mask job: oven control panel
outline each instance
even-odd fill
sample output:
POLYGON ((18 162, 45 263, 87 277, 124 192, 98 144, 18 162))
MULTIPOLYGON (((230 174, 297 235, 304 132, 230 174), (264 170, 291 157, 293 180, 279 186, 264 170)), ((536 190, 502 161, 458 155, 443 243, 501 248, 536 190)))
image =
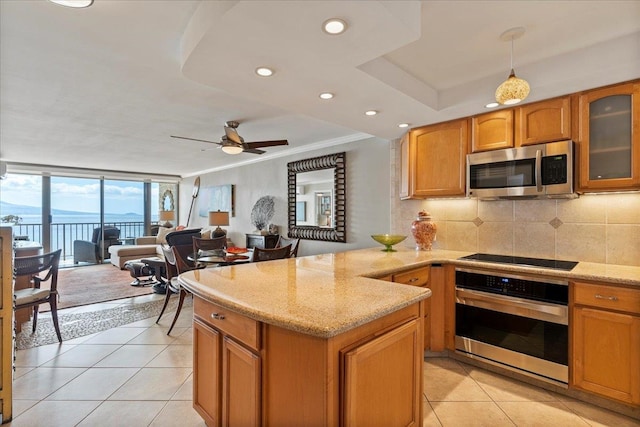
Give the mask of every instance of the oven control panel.
POLYGON ((541 278, 505 274, 498 272, 493 273, 484 271, 464 269, 456 269, 456 287, 470 289, 528 299, 548 302, 565 305, 568 304, 568 283, 564 281, 549 280, 541 278))

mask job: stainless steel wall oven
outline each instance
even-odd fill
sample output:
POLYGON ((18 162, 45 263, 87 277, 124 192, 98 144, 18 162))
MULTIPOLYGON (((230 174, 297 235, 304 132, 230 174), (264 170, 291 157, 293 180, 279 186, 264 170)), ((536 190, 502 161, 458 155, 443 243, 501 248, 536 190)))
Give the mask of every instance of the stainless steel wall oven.
POLYGON ((455 342, 456 352, 472 358, 477 358, 551 382, 563 385, 568 384, 568 285, 567 281, 524 275, 462 268, 456 268, 456 327, 455 342))

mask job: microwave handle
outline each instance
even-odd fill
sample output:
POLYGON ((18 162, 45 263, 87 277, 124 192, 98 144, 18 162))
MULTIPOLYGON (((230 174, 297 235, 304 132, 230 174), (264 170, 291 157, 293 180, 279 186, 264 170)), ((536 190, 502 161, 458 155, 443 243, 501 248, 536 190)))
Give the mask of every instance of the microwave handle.
POLYGON ((540 193, 542 192, 542 170, 541 172, 542 166, 542 151, 540 150, 536 150, 535 171, 535 181, 536 179, 537 192, 540 193))

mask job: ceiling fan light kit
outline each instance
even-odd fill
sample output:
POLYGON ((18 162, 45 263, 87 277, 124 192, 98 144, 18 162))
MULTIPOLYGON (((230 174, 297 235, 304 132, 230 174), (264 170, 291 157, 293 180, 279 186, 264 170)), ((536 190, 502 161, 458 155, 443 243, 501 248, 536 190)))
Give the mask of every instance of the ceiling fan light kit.
POLYGON ((495 94, 495 98, 498 103, 502 105, 513 105, 519 103, 527 97, 530 91, 530 86, 526 80, 516 77, 513 66, 513 40, 520 37, 524 34, 525 30, 523 27, 518 27, 507 30, 501 34, 500 39, 504 41, 511 41, 511 70, 507 80, 502 83, 496 90, 495 94))
POLYGON ((240 123, 237 121, 227 121, 224 126, 225 134, 221 138, 219 142, 180 136, 171 135, 172 138, 215 144, 221 147, 222 151, 232 155, 239 154, 244 152, 254 154, 262 154, 266 152, 260 148, 275 146, 288 145, 288 140, 273 140, 267 141, 245 142, 243 138, 238 134, 236 130, 240 123))
POLYGON ((90 6, 93 4, 94 0, 48 0, 52 3, 67 7, 76 8, 85 8, 90 6))

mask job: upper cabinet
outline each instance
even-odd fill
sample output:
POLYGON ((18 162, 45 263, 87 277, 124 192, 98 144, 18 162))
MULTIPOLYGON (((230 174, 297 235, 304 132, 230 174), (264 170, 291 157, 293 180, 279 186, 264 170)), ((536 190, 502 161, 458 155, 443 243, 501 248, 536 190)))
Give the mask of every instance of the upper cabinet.
POLYGON ((412 129, 400 143, 400 199, 408 199, 443 196, 450 196, 465 195, 465 179, 466 157, 468 150, 468 119, 462 119, 449 122, 412 129))
POLYGON ((542 101, 518 107, 491 112, 472 117, 472 152, 477 152, 517 147, 528 145, 544 143, 567 139, 571 139, 571 96, 542 101))
POLYGON ((579 98, 579 183, 578 190, 583 192, 634 189, 640 189, 640 81, 635 81, 582 93, 579 98))
POLYGON ((476 152, 501 149, 514 147, 514 134, 513 130, 514 116, 514 112, 511 108, 507 110, 501 110, 476 116, 472 118, 472 152, 476 152))
POLYGON ((515 110, 516 117, 515 128, 515 140, 516 146, 522 146, 571 139, 571 97, 562 97, 526 105, 519 107, 515 110))

